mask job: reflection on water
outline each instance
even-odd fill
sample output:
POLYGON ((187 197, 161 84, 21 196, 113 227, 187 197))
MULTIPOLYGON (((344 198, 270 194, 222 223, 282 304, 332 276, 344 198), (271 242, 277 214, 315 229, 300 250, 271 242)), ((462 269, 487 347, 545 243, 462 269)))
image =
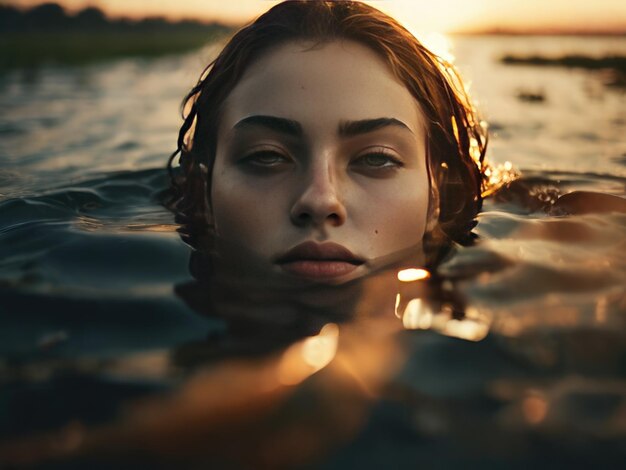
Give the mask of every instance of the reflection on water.
POLYGON ((407 268, 401 270, 397 273, 397 277, 399 281, 406 282, 411 282, 430 278, 430 273, 426 269, 420 268, 407 268))
POLYGON ((336 324, 329 323, 324 325, 318 334, 304 339, 288 347, 285 351, 278 367, 279 381, 285 385, 294 385, 299 383, 314 373, 320 370, 329 364, 335 357, 338 342, 339 328, 336 324))
POLYGON ((172 216, 161 204, 168 181, 162 166, 176 136, 178 103, 210 51, 178 58, 121 61, 82 68, 44 68, 28 75, 16 70, 0 76, 0 181, 0 465, 55 462, 63 467, 116 466, 243 468, 377 468, 454 467, 470 461, 481 467, 553 468, 589 462, 607 468, 625 460, 626 414, 626 284, 625 215, 616 211, 609 200, 570 191, 595 191, 626 196, 623 138, 626 121, 623 92, 605 88, 593 73, 555 69, 508 68, 497 60, 502 54, 578 48, 585 53, 626 49, 622 38, 452 38, 453 52, 482 104, 494 132, 492 152, 499 178, 523 176, 491 195, 477 224, 475 245, 441 250, 441 262, 427 268, 405 261, 341 287, 284 287, 234 277, 192 278, 189 269, 191 251, 180 239, 172 216), (518 91, 540 85, 546 97, 540 104, 518 100, 518 91))
POLYGON ((471 341, 479 341, 485 338, 489 331, 490 320, 485 314, 479 314, 476 309, 468 309, 464 317, 460 319, 453 318, 453 311, 449 306, 445 306, 441 311, 433 311, 425 300, 418 298, 409 301, 402 315, 403 326, 407 329, 412 330, 427 330, 431 329, 445 335, 471 341))
POLYGON ((409 268, 398 271, 397 278, 403 283, 418 283, 409 290, 406 285, 400 285, 400 292, 396 294, 395 305, 395 316, 400 318, 405 329, 410 330, 432 330, 444 335, 471 341, 479 341, 485 338, 489 331, 491 322, 491 316, 473 307, 466 307, 457 301, 456 305, 449 296, 451 292, 456 294, 450 280, 436 280, 430 288, 425 288, 419 283, 432 277, 427 270, 419 268, 409 268), (416 294, 420 296, 412 297, 416 294))

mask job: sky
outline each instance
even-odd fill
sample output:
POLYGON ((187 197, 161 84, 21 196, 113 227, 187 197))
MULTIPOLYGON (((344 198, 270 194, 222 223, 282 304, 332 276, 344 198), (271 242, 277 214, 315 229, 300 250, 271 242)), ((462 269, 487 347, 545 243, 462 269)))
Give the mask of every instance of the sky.
MULTIPOLYGON (((626 31, 626 0, 620 0, 413 0, 372 0, 368 3, 392 15, 414 32, 438 32, 445 33, 463 30, 490 29, 497 28, 523 30, 567 30, 626 31)), ((122 16, 139 17, 159 15, 175 19, 188 18, 203 19, 215 19, 233 24, 243 23, 257 16, 277 2, 272 0, 239 0, 235 1, 209 0, 55 0, 71 11, 90 6, 97 6, 112 16, 122 16)), ((42 3, 44 0, 0 0, 1 2, 27 6, 42 3)))

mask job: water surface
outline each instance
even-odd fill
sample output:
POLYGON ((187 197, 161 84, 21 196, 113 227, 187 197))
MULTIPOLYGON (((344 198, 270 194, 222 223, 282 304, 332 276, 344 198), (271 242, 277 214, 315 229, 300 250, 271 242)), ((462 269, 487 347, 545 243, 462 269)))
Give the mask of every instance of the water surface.
POLYGON ((24 437, 23 448, 0 444, 0 458, 45 463, 55 456, 70 456, 68 468, 105 461, 113 465, 209 465, 216 467, 413 468, 417 465, 523 468, 589 464, 610 466, 624 460, 623 440, 626 436, 626 286, 625 214, 596 212, 559 217, 546 213, 558 195, 581 189, 626 197, 626 105, 623 89, 606 86, 601 71, 504 65, 498 59, 505 54, 626 54, 625 38, 452 38, 452 52, 492 130, 489 156, 494 163, 512 162, 522 173, 522 187, 514 186, 487 200, 475 231, 479 241, 474 247, 456 247, 430 279, 399 282, 396 271, 386 270, 342 292, 301 292, 278 303, 261 288, 247 285, 239 296, 229 283, 208 301, 209 287, 193 279, 188 268, 191 249, 180 240, 172 214, 161 205, 168 182, 163 166, 176 141, 180 101, 215 50, 151 60, 135 58, 88 66, 9 70, 0 75, 0 434, 4 441, 24 437), (536 103, 517 99, 520 92, 541 93, 545 100, 536 103), (330 296, 309 309, 303 299, 330 296))

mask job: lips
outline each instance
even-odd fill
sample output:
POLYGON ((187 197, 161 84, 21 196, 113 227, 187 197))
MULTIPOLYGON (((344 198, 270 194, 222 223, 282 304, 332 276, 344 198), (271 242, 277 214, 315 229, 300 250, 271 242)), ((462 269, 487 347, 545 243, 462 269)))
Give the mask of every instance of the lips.
POLYGON ((345 247, 334 243, 326 243, 320 244, 313 242, 305 242, 295 247, 277 259, 276 263, 282 267, 285 271, 296 276, 316 280, 330 280, 347 275, 352 272, 365 262, 357 257, 345 247))

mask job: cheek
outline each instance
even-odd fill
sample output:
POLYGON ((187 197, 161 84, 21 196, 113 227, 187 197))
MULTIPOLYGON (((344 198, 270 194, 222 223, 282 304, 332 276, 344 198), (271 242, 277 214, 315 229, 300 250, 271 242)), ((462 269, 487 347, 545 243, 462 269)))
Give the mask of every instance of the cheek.
POLYGON ((382 191, 368 193, 368 204, 364 205, 361 216, 362 226, 368 225, 367 231, 370 235, 372 242, 372 248, 387 248, 391 251, 408 247, 420 242, 424 235, 426 226, 429 203, 429 188, 427 180, 423 177, 424 181, 412 179, 403 184, 397 184, 382 191))
POLYGON ((244 195, 230 191, 225 191, 220 188, 216 188, 213 192, 212 198, 213 214, 216 232, 218 236, 231 239, 236 238, 246 239, 251 233, 254 227, 258 225, 257 213, 253 209, 251 205, 244 195))
POLYGON ((258 244, 264 238, 264 234, 271 232, 278 222, 282 212, 280 196, 277 191, 264 190, 238 180, 225 173, 217 176, 220 181, 214 181, 212 189, 212 205, 213 215, 217 236, 233 242, 237 242, 249 246, 258 244))

